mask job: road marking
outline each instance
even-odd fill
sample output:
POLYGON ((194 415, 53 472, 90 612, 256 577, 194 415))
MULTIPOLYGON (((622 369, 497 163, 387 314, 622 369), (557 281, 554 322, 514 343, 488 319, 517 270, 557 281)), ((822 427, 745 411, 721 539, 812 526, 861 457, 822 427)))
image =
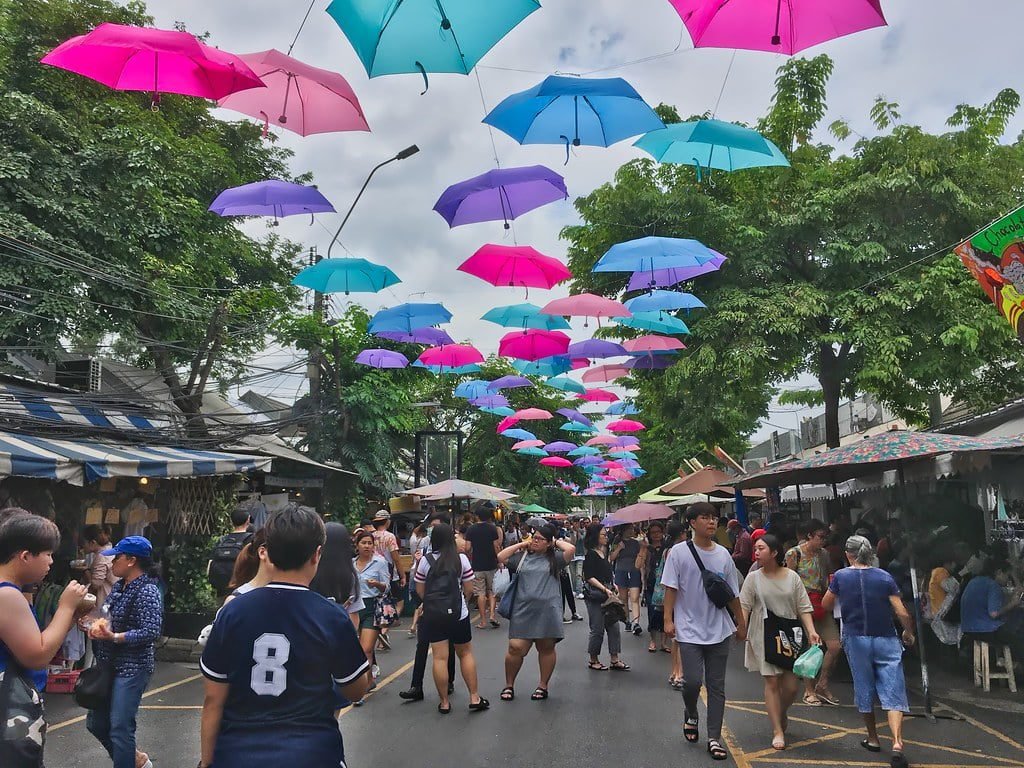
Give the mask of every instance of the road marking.
POLYGON ((948 706, 945 707, 968 723, 1024 753, 1024 745, 1023 745, 995 729, 988 726, 979 721, 960 712, 948 706))
POLYGON ((170 710, 203 710, 203 705, 147 705, 139 707, 142 710, 157 710, 161 711, 170 710))
MULTIPOLYGON (((722 734, 722 738, 735 763, 738 768, 752 768, 751 763, 743 749, 726 724, 723 716, 722 734)), ((701 692, 701 698, 706 708, 707 706, 707 695, 706 688, 702 687, 701 692)))
MULTIPOLYGON (((405 674, 414 665, 414 661, 410 661, 396 670, 381 681, 373 691, 369 692, 365 695, 364 699, 369 698, 380 691, 396 679, 405 674)), ((341 710, 338 715, 339 720, 355 708, 351 704, 341 710)))
MULTIPOLYGON (((143 694, 143 699, 192 682, 201 679, 202 675, 197 674, 167 685, 154 689, 143 694)), ((57 730, 86 721, 87 715, 82 715, 59 723, 47 726, 47 734, 57 730)))

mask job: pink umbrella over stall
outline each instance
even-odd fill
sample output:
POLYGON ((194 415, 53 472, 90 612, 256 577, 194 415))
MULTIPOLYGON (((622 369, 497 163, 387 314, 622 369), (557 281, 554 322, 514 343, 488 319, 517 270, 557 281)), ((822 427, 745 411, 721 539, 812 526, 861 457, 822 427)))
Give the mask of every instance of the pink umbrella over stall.
POLYGON ((478 249, 472 256, 459 266, 457 270, 470 274, 496 286, 551 289, 556 285, 571 278, 571 273, 563 263, 552 257, 547 256, 528 246, 512 246, 488 244, 478 249))
POLYGON ((514 416, 508 418, 514 418, 518 420, 547 420, 553 418, 551 413, 545 410, 537 408, 528 408, 516 412, 514 416))
POLYGON ((504 336, 499 342, 499 355, 523 360, 532 361, 554 356, 565 354, 571 339, 564 333, 560 331, 549 331, 538 329, 529 329, 522 332, 512 332, 504 336))
POLYGON ((560 457, 547 457, 540 459, 539 464, 546 466, 560 468, 565 468, 573 466, 572 462, 567 459, 560 457))
POLYGON ((612 432, 634 432, 644 430, 646 429, 645 425, 638 421, 626 419, 611 422, 608 426, 607 429, 612 432))
POLYGON ((429 348, 419 356, 419 362, 425 365, 439 366, 453 368, 471 364, 482 363, 484 360, 483 356, 475 347, 468 345, 453 344, 429 348))
POLYGON ((616 317, 632 317, 630 311, 620 302, 590 293, 577 294, 550 302, 541 309, 542 314, 583 317, 587 318, 616 317))
POLYGON ((577 396, 579 399, 590 402, 617 402, 620 398, 616 394, 603 389, 598 388, 589 389, 582 395, 577 396))

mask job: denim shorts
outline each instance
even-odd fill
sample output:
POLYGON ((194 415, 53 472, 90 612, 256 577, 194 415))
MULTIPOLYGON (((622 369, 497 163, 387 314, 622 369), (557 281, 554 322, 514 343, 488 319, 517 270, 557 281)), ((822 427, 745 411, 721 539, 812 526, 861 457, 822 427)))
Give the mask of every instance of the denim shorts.
POLYGON ((615 585, 621 588, 641 588, 642 584, 642 578, 639 569, 632 569, 627 571, 614 571, 614 581, 615 585))
POLYGON ((903 646, 899 637, 845 636, 842 642, 853 677, 855 700, 858 711, 863 714, 872 712, 875 698, 879 700, 883 710, 909 712, 909 707, 902 664, 903 646))

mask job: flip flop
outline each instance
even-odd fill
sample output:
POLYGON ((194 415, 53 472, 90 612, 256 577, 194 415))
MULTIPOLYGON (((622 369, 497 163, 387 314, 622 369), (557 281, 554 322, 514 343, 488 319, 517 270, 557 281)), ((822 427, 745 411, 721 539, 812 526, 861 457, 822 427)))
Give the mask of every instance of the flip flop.
POLYGON ((840 704, 840 700, 831 691, 825 690, 816 690, 815 693, 818 698, 825 703, 833 706, 837 706, 840 704))
POLYGON ((866 750, 873 753, 879 753, 881 750, 881 744, 871 744, 868 739, 865 739, 860 742, 860 746, 866 750))
POLYGON ((591 670, 596 671, 604 671, 608 670, 608 666, 604 665, 602 662, 598 661, 599 662, 589 662, 587 667, 591 670))
POLYGON ((816 695, 811 695, 805 694, 802 699, 804 704, 808 706, 817 707, 822 706, 822 702, 820 698, 816 695))

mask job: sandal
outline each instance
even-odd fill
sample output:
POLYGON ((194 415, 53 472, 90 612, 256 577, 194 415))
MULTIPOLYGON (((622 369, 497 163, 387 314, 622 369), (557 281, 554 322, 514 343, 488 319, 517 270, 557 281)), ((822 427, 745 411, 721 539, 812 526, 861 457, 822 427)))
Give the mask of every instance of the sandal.
POLYGON ((822 706, 822 701, 817 695, 805 693, 802 700, 805 705, 814 707, 818 707, 822 706))
POLYGON ((671 648, 663 647, 661 649, 662 652, 667 653, 672 653, 672 649, 671 648))
POLYGON ((613 671, 628 671, 632 668, 628 665, 620 660, 612 663, 609 668, 613 671))
POLYGON ((496 629, 501 627, 499 626, 501 626, 500 622, 494 619, 491 619, 489 623, 491 627, 496 629))
POLYGON ((781 751, 786 749, 786 741, 784 736, 781 736, 773 738, 772 743, 772 748, 777 751, 781 751))
POLYGON ((488 709, 490 705, 489 701, 485 698, 481 697, 478 703, 470 703, 468 706, 469 710, 473 712, 477 712, 484 711, 488 709))
POLYGON ((657 652, 657 648, 655 647, 653 643, 648 646, 647 651, 650 653, 655 653, 657 652))
POLYGON ((721 742, 716 739, 709 739, 707 749, 713 760, 720 761, 726 760, 728 757, 728 753, 722 745, 721 742))
POLYGON ((860 742, 860 746, 866 750, 873 753, 879 753, 881 750, 881 744, 873 744, 867 739, 865 739, 860 742))
POLYGON ((503 701, 510 701, 514 700, 515 696, 514 688, 510 686, 503 688, 500 694, 500 699, 503 701))
POLYGON ((531 696, 531 700, 537 701, 544 700, 548 699, 548 690, 538 686, 535 690, 531 696))
POLYGON ((444 715, 449 715, 452 711, 452 707, 450 703, 446 709, 440 702, 437 706, 438 712, 444 715))
POLYGON ((699 719, 697 715, 686 716, 683 725, 683 734, 686 741, 692 743, 696 743, 699 738, 699 719))
POLYGON ((816 689, 815 692, 818 698, 823 702, 833 706, 837 706, 840 704, 840 700, 830 690, 824 689, 816 689))
POLYGON ((592 661, 588 663, 588 669, 596 671, 604 671, 608 670, 608 666, 599 661, 592 661))

